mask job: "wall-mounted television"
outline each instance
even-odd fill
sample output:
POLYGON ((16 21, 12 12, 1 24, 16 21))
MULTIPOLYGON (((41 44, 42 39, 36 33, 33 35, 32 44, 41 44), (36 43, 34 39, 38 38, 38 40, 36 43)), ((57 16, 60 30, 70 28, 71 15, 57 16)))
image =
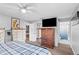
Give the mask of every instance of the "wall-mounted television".
POLYGON ((79 11, 77 11, 77 16, 79 19, 79 11))
POLYGON ((50 18, 48 19, 43 19, 42 22, 42 27, 56 27, 57 25, 57 18, 50 18))

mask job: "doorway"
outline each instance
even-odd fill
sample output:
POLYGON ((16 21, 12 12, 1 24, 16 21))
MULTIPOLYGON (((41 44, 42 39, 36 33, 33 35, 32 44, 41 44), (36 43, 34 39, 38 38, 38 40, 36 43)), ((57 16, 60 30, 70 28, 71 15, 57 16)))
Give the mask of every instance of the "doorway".
POLYGON ((26 42, 29 41, 29 25, 26 25, 26 42))
POLYGON ((60 40, 59 41, 60 43, 69 44, 70 40, 70 22, 68 21, 60 21, 59 24, 60 25, 59 28, 59 34, 60 40))

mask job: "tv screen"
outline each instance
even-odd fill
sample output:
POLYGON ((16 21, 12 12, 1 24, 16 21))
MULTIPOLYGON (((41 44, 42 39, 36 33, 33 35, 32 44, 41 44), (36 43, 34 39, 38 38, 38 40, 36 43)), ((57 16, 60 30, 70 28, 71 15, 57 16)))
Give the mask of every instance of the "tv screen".
POLYGON ((79 19, 79 11, 77 11, 77 16, 79 19))
POLYGON ((51 18, 49 19, 43 19, 42 22, 42 27, 55 27, 56 25, 56 18, 51 18))

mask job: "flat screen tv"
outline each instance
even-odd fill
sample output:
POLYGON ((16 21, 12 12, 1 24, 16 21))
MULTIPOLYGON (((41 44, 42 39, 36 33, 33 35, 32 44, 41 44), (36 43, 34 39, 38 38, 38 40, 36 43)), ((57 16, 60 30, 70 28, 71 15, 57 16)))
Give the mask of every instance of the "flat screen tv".
POLYGON ((56 27, 57 19, 55 18, 50 18, 48 19, 43 19, 42 22, 42 27, 56 27))
POLYGON ((77 16, 79 19, 79 11, 77 11, 77 16))

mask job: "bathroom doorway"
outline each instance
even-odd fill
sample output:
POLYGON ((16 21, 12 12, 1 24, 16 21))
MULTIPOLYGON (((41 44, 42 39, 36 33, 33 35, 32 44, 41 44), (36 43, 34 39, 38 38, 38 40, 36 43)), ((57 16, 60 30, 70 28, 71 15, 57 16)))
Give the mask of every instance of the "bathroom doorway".
POLYGON ((70 23, 69 21, 64 21, 66 22, 63 21, 61 22, 60 23, 60 28, 59 32, 60 40, 69 40, 69 29, 70 25, 69 27, 70 23))

